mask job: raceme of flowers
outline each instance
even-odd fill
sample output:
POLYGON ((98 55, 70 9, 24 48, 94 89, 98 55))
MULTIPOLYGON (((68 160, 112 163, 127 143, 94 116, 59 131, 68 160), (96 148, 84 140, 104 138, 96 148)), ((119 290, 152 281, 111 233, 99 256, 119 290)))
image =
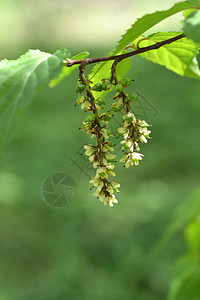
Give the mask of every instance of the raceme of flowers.
POLYGON ((118 131, 123 137, 123 139, 120 143, 124 146, 122 146, 122 151, 123 149, 125 153, 123 157, 119 160, 124 163, 125 163, 125 167, 127 167, 127 168, 131 165, 135 165, 135 166, 139 165, 139 163, 144 155, 138 152, 139 151, 140 151, 139 143, 147 143, 148 139, 150 139, 149 134, 152 132, 146 128, 149 126, 146 122, 136 118, 134 114, 130 112, 127 113, 127 114, 123 116, 124 121, 123 122, 123 127, 119 128, 118 131))
POLYGON ((127 168, 131 165, 137 166, 144 155, 139 153, 140 149, 139 144, 148 142, 150 132, 147 128, 149 125, 144 121, 136 118, 134 114, 130 110, 130 103, 136 101, 138 96, 137 94, 125 94, 124 89, 131 83, 131 79, 125 78, 118 82, 107 79, 102 79, 102 82, 92 85, 92 82, 85 78, 85 76, 79 73, 79 80, 76 89, 79 95, 77 103, 81 105, 81 109, 89 113, 83 123, 82 129, 86 130, 91 139, 95 139, 95 144, 84 145, 85 153, 96 172, 94 177, 90 181, 92 188, 95 188, 94 196, 95 196, 106 205, 107 203, 111 208, 118 202, 114 193, 119 193, 120 184, 115 182, 114 180, 110 180, 110 176, 114 176, 116 175, 113 170, 115 167, 115 155, 110 152, 114 151, 113 145, 109 140, 112 135, 111 131, 107 127, 108 124, 114 113, 117 113, 123 109, 126 113, 123 117, 123 127, 119 128, 118 131, 123 138, 121 142, 124 155, 120 160, 127 168), (113 99, 118 101, 111 104, 111 112, 99 112, 104 109, 104 99, 100 97, 94 98, 92 91, 98 91, 109 90, 114 86, 116 93, 113 99))

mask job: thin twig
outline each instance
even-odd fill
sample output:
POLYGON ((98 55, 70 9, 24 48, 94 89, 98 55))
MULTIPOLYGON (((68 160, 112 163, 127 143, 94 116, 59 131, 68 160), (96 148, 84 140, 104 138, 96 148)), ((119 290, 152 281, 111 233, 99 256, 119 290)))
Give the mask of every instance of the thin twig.
POLYGON ((160 42, 158 42, 153 45, 145 47, 143 47, 137 50, 131 51, 131 52, 119 55, 106 57, 98 58, 89 58, 82 60, 72 60, 68 58, 66 58, 67 63, 67 67, 70 67, 77 64, 81 64, 84 62, 85 62, 84 66, 87 64, 91 64, 100 62, 114 60, 118 59, 118 62, 126 58, 136 55, 152 50, 158 49, 163 46, 171 43, 185 37, 184 33, 179 35, 174 37, 160 42))
MULTIPOLYGON (((117 65, 122 59, 117 58, 113 63, 111 69, 111 81, 114 80, 114 84, 116 85, 120 82, 119 81, 116 75, 116 69, 117 65)), ((121 92, 120 93, 120 94, 126 107, 124 107, 125 112, 128 113, 130 109, 130 101, 126 101, 126 95, 123 91, 121 92)))

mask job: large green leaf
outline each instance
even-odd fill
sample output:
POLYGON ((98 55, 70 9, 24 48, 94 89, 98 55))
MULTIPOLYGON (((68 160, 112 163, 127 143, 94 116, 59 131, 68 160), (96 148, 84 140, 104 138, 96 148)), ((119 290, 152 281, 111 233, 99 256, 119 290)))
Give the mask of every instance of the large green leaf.
MULTIPOLYGON (((176 73, 182 76, 191 77, 200 79, 200 72, 196 58, 199 51, 199 44, 194 43, 191 39, 183 38, 170 44, 166 44, 158 49, 153 50, 140 54, 140 56, 145 58, 155 63, 162 65, 176 73)), ((149 46, 158 42, 169 39, 181 34, 181 32, 159 32, 148 36, 148 38, 140 42, 140 47, 144 47, 149 46)), ((135 43, 138 41, 136 39, 135 43)))
POLYGON ((123 35, 116 48, 115 53, 117 53, 129 44, 138 37, 144 33, 149 29, 163 20, 181 11, 186 9, 193 8, 194 5, 186 1, 184 1, 176 4, 168 10, 160 11, 154 13, 148 14, 139 19, 132 25, 130 29, 128 29, 126 33, 123 35))
POLYGON ((22 55, 19 59, 15 60, 4 60, 0 62, 0 149, 1 149, 0 153, 2 154, 3 145, 8 135, 9 131, 12 126, 13 120, 17 112, 26 107, 30 102, 31 97, 33 96, 35 91, 44 84, 48 84, 50 80, 58 76, 61 71, 62 67, 62 59, 55 55, 50 54, 42 52, 38 50, 29 50, 26 54, 22 55))
POLYGON ((190 38, 194 41, 200 43, 200 10, 193 12, 183 21, 183 30, 186 36, 190 38))
MULTIPOLYGON (((74 70, 79 67, 79 65, 75 65, 71 67, 69 67, 63 66, 62 71, 56 79, 51 80, 50 84, 49 85, 50 87, 54 87, 67 76, 69 76, 73 71, 74 70)), ((88 57, 89 53, 85 51, 86 52, 81 52, 81 53, 74 56, 69 59, 75 60, 77 60, 86 59, 88 57)))

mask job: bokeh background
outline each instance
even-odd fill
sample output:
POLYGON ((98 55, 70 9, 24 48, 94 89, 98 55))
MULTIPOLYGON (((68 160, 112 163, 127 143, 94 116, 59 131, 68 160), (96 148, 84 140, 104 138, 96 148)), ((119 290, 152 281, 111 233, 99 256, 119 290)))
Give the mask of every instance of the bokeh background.
MULTIPOLYGON (((97 201, 89 189, 88 177, 92 176, 92 172, 78 153, 79 149, 87 140, 86 133, 78 130, 85 118, 79 107, 73 107, 76 100, 75 88, 77 77, 77 71, 53 89, 43 88, 35 96, 30 106, 19 115, 16 119, 0 176, 0 300, 10 300, 107 299, 126 299, 149 300, 166 299, 177 260, 188 251, 181 228, 159 251, 155 250, 172 222, 174 211, 189 199, 193 192, 199 187, 200 153, 199 126, 200 103, 199 98, 200 87, 198 80, 183 78, 159 66, 135 56, 132 60, 132 68, 128 75, 135 80, 132 89, 141 95, 137 110, 138 115, 145 117, 148 122, 152 124, 152 140, 141 148, 144 158, 139 167, 126 169, 119 165, 116 169, 117 174, 116 181, 121 183, 121 192, 118 197, 119 203, 112 209, 97 201), (55 208, 45 202, 42 195, 42 186, 48 175, 63 171, 73 178, 77 187, 76 198, 65 208, 55 208), (80 169, 72 164, 72 158, 79 162, 80 169)), ((167 9, 177 1, 168 1, 90 0, 47 0, 1 0, 0 5, 0 59, 15 59, 30 49, 38 49, 52 53, 61 46, 68 48, 73 55, 85 50, 89 51, 91 57, 103 56, 114 47, 121 35, 138 17, 156 10, 167 9)), ((156 26, 153 31, 163 30, 167 31, 180 29, 181 13, 156 26)))

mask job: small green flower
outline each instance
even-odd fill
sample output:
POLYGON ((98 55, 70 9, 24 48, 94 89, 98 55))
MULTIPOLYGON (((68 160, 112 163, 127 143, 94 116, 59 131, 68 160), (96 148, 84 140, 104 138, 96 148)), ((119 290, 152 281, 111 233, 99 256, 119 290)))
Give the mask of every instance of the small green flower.
POLYGON ((84 149, 86 150, 84 154, 87 156, 91 156, 96 150, 94 146, 92 145, 84 145, 84 149))
POLYGON ((139 125, 141 127, 145 127, 152 126, 150 125, 147 123, 146 122, 146 121, 138 119, 137 121, 137 125, 139 125))
POLYGON ((95 160, 96 155, 94 154, 93 154, 89 156, 89 160, 90 162, 94 162, 95 160))
POLYGON ((86 99, 88 99, 84 96, 80 96, 79 98, 78 96, 77 103, 79 104, 83 104, 81 103, 85 102, 86 99))
POLYGON ((111 134, 107 129, 103 128, 102 127, 101 132, 102 134, 105 139, 109 139, 109 136, 111 136, 111 134))
POLYGON ((127 131, 127 129, 123 127, 119 127, 121 128, 118 128, 118 132, 122 134, 126 133, 127 131))
POLYGON ((106 153, 106 159, 109 160, 113 160, 116 156, 116 155, 108 153, 107 155, 106 153))
POLYGON ((88 102, 86 101, 82 103, 81 106, 81 110, 86 109, 84 108, 89 108, 90 106, 88 102))
POLYGON ((126 161, 125 163, 125 167, 128 168, 129 166, 134 164, 133 160, 129 157, 126 161))

